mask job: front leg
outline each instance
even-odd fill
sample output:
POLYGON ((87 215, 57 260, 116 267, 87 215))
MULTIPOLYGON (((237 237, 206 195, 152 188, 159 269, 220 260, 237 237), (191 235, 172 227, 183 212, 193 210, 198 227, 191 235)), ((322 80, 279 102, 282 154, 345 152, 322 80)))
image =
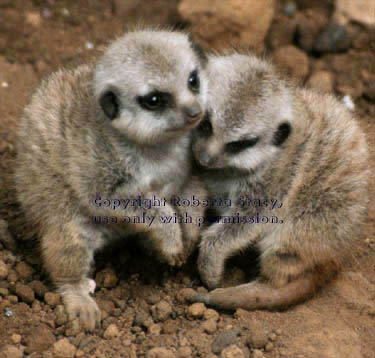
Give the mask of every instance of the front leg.
POLYGON ((95 291, 95 282, 88 278, 88 274, 93 255, 94 250, 102 245, 102 240, 100 232, 88 229, 85 225, 76 221, 70 221, 59 225, 57 219, 55 224, 44 228, 41 238, 41 243, 44 265, 52 280, 61 294, 67 312, 70 320, 78 318, 83 329, 91 331, 100 324, 100 311, 94 299, 90 295, 95 291))
POLYGON ((250 245, 259 237, 260 230, 251 226, 252 231, 249 229, 248 224, 226 223, 219 222, 213 225, 203 232, 200 245, 198 263, 198 267, 202 281, 211 289, 218 287, 223 277, 225 266, 225 260, 237 252, 248 247, 250 245))

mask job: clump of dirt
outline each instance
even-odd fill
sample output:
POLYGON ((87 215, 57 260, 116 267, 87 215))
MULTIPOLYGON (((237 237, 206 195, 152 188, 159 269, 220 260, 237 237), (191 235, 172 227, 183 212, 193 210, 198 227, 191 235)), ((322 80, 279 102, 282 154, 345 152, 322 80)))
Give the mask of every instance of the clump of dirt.
MULTIPOLYGON (((7 228, 6 215, 0 221, 0 358, 27 357, 39 358, 58 357, 121 357, 132 358, 245 357, 308 357, 371 358, 375 349, 374 332, 375 314, 375 204, 371 202, 368 224, 353 265, 334 282, 309 301, 282 312, 248 311, 238 310, 234 313, 214 310, 201 304, 187 305, 183 299, 186 290, 194 289, 205 293, 195 266, 195 254, 184 268, 177 270, 161 264, 131 243, 118 247, 111 247, 98 255, 93 273, 97 286, 95 297, 102 312, 102 327, 91 334, 80 332, 77 320, 69 323, 61 301, 30 249, 35 243, 29 240, 21 250, 16 250, 7 228)), ((111 39, 121 34, 127 20, 125 8, 116 9, 116 1, 28 0, 6 1, 0 2, 0 162, 2 173, 7 171, 14 152, 14 134, 17 122, 32 90, 45 75, 61 66, 71 66, 93 59, 111 39)), ((348 95, 355 105, 358 118, 366 131, 372 156, 369 165, 375 167, 375 92, 375 56, 374 31, 357 23, 348 23, 344 29, 332 26, 332 1, 324 1, 320 7, 310 6, 312 2, 305 1, 281 1, 265 42, 266 52, 287 75, 304 84, 342 96, 348 95)), ((256 274, 256 253, 250 252, 235 258, 228 266, 225 284, 232 285, 248 280, 256 274)), ((173 17, 162 17, 180 27, 185 27, 173 9, 173 17)), ((132 15, 139 16, 139 9, 130 6, 132 15)), ((371 198, 375 197, 375 183, 371 182, 371 198)), ((148 2, 147 15, 152 16, 152 4, 148 2)), ((4 215, 10 210, 2 208, 4 215)), ((3 186, 0 191, 8 190, 3 186)))

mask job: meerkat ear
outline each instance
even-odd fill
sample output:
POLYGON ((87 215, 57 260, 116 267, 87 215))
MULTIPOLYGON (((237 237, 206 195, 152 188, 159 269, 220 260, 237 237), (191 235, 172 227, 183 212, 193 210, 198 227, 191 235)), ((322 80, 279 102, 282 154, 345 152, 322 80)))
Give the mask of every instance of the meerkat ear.
POLYGON ((110 91, 105 91, 101 96, 99 101, 102 109, 107 117, 112 120, 117 117, 117 116, 119 112, 119 106, 118 99, 114 92, 110 91))
POLYGON ((190 33, 188 37, 191 45, 191 47, 198 58, 200 60, 202 67, 204 67, 206 66, 208 62, 208 58, 205 52, 202 48, 201 46, 194 42, 190 33))
POLYGON ((291 133, 292 132, 292 128, 289 122, 282 122, 278 127, 275 133, 274 132, 272 143, 276 146, 280 146, 284 143, 291 133))

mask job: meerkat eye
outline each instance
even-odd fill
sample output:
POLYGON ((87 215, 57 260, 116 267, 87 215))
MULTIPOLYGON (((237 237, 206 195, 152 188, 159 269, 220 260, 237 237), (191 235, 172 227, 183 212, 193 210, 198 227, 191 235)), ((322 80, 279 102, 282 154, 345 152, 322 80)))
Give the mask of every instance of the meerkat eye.
POLYGON ((200 82, 197 69, 196 71, 195 69, 190 75, 188 79, 188 86, 191 91, 196 93, 197 92, 199 91, 200 86, 200 82))
POLYGON ((161 110, 165 108, 168 104, 169 102, 169 98, 168 94, 159 92, 153 92, 147 95, 138 97, 137 99, 142 108, 152 111, 161 110))
POLYGON ((109 119, 113 120, 118 115, 119 111, 119 105, 117 96, 111 91, 106 91, 100 98, 99 102, 102 109, 105 114, 109 119))
POLYGON ((207 111, 203 119, 199 125, 197 129, 197 130, 202 136, 207 137, 211 136, 213 132, 213 129, 210 120, 210 116, 208 112, 207 111))
POLYGON ((255 137, 255 138, 244 140, 227 143, 225 148, 228 153, 232 154, 236 154, 244 150, 252 147, 256 145, 256 144, 259 140, 259 137, 255 137))
POLYGON ((287 122, 282 122, 278 127, 278 128, 274 134, 273 139, 273 141, 272 141, 275 146, 280 146, 284 143, 291 133, 292 129, 291 125, 287 122))

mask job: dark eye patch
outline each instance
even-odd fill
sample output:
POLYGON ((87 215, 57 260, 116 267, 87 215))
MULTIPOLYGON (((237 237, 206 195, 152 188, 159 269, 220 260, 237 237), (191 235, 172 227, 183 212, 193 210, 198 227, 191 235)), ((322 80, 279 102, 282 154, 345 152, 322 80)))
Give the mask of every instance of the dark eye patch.
POLYGON ((275 133, 274 133, 272 142, 275 146, 279 146, 283 144, 289 136, 291 134, 292 128, 289 122, 282 122, 278 127, 278 128, 275 133))
POLYGON ((143 108, 150 111, 164 110, 165 108, 171 104, 172 100, 172 96, 168 93, 156 91, 154 91, 144 96, 139 96, 137 97, 137 101, 140 105, 143 108))
POLYGON ((255 137, 255 138, 243 140, 227 143, 225 147, 226 152, 230 153, 231 154, 236 154, 244 150, 252 147, 256 145, 259 140, 259 137, 255 137))
POLYGON ((213 129, 210 120, 210 113, 208 112, 207 111, 203 119, 197 128, 198 133, 202 136, 204 137, 208 137, 212 135, 213 133, 213 129))
POLYGON ((108 118, 112 120, 117 117, 117 116, 119 112, 119 101, 115 93, 111 91, 108 91, 101 95, 99 102, 102 109, 105 114, 108 118))

